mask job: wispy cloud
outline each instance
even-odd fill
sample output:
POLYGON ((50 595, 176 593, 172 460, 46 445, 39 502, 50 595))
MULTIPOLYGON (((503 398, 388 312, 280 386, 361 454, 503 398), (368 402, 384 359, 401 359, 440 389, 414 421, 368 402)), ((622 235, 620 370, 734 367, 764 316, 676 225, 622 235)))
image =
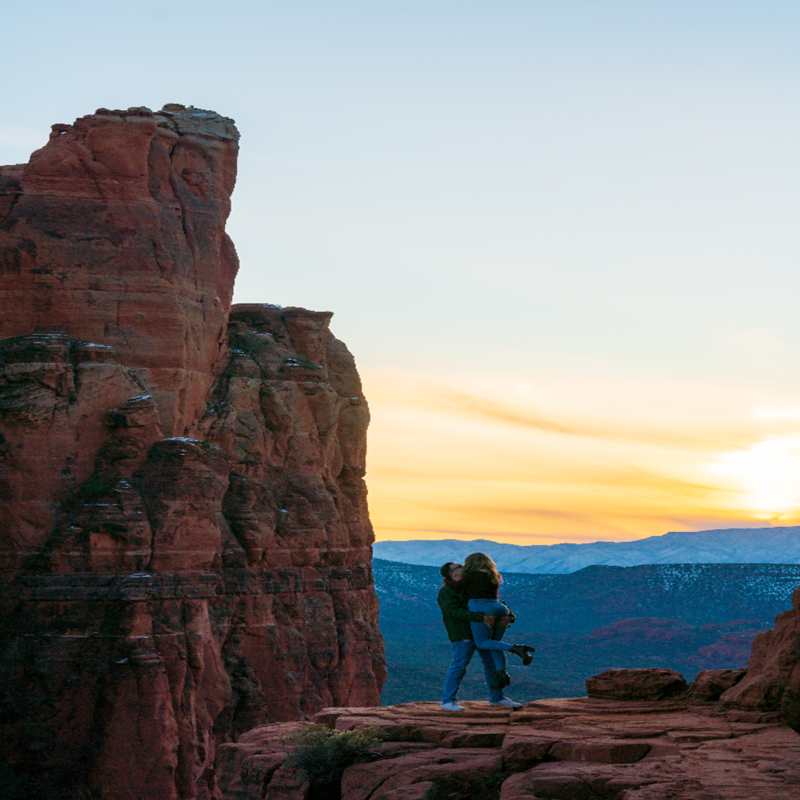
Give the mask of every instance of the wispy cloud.
POLYGON ((660 429, 628 424, 618 421, 611 425, 589 420, 578 422, 565 419, 561 421, 539 414, 534 410, 524 410, 483 397, 442 389, 439 395, 440 399, 461 413, 479 416, 548 433, 619 441, 655 444, 668 447, 717 450, 721 447, 730 446, 731 441, 721 438, 712 438, 686 435, 677 426, 671 427, 667 424, 660 429))
MULTIPOLYGON (((538 385, 531 390, 501 379, 437 378, 398 373, 365 375, 365 382, 372 409, 368 462, 371 512, 378 538, 442 538, 453 534, 520 543, 633 539, 678 530, 778 522, 774 510, 765 511, 736 476, 708 468, 710 464, 738 465, 736 458, 725 461, 726 454, 746 453, 765 438, 765 426, 791 426, 798 403, 757 398, 747 387, 738 391, 694 387, 690 403, 679 387, 663 394, 657 386, 628 384, 623 391, 603 397, 591 383, 538 385), (760 407, 773 410, 765 414, 752 412, 760 407), (464 390, 463 385, 475 385, 475 391, 464 390)), ((792 487, 793 454, 773 463, 792 487)), ((795 512, 786 507, 780 522, 795 512)))

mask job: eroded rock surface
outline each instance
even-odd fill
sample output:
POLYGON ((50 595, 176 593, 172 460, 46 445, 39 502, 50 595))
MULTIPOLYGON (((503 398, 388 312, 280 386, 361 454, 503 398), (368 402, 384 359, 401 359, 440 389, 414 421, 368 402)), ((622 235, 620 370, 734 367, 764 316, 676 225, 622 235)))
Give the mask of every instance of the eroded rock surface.
POLYGON ((754 639, 746 676, 721 696, 723 702, 733 707, 758 710, 776 710, 780 712, 785 722, 800 734, 800 587, 792 595, 792 608, 776 617, 774 629, 760 634, 754 639))
POLYGON ((22 167, 0 168, 0 651, 0 789, 22 782, 36 798, 131 800, 216 797, 216 745, 262 722, 303 718, 330 704, 376 705, 385 673, 371 570, 371 534, 364 479, 367 406, 351 354, 327 331, 331 314, 261 305, 230 307, 237 258, 224 229, 235 177, 237 134, 232 121, 201 109, 168 106, 163 110, 100 111, 69 126, 55 126, 51 141, 22 167))
MULTIPOLYGON (((385 742, 375 748, 376 761, 347 767, 341 780, 342 800, 422 800, 433 787, 441 798, 498 797, 502 800, 598 800, 789 800, 796 797, 800 778, 800 750, 797 735, 770 713, 728 711, 719 703, 691 704, 685 701, 623 701, 577 698, 533 702, 514 712, 479 702, 466 702, 464 713, 444 712, 434 703, 412 703, 382 708, 329 708, 317 714, 316 721, 340 731, 371 726, 381 731, 385 742)), ((270 725, 247 733, 238 743, 221 746, 223 796, 228 800, 309 800, 314 788, 281 766, 291 745, 285 728, 270 725)))
POLYGON ((719 700, 722 694, 736 685, 745 677, 747 671, 743 669, 737 670, 701 670, 691 685, 690 693, 692 697, 699 700, 712 701, 719 700))
POLYGON ((54 125, 48 144, 32 154, 28 164, 0 170, 0 340, 39 331, 66 331, 73 339, 113 346, 122 363, 147 370, 159 405, 165 435, 178 435, 202 405, 220 356, 238 263, 233 245, 224 231, 235 181, 239 135, 232 120, 207 110, 170 105, 155 114, 141 107, 118 112, 102 109, 69 125, 54 125))
POLYGON ((626 669, 610 669, 585 680, 588 697, 623 700, 657 700, 666 699, 687 691, 687 683, 681 674, 673 670, 657 668, 630 668, 626 669))

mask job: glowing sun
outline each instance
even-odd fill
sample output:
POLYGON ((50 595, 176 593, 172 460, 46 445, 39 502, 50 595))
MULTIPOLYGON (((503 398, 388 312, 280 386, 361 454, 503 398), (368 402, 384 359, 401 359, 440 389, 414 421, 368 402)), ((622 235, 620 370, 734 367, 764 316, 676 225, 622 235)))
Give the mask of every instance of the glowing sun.
POLYGON ((800 507, 800 433, 766 438, 745 450, 725 454, 710 466, 710 471, 732 480, 747 497, 747 504, 756 512, 779 514, 800 507))

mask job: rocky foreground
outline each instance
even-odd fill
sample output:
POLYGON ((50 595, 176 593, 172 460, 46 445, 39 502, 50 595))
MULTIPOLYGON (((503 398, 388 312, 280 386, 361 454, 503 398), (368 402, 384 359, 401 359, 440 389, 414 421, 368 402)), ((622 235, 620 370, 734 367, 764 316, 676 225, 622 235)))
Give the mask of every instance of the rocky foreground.
MULTIPOLYGON (((382 708, 326 708, 313 719, 339 732, 364 727, 379 728, 385 741, 374 749, 377 760, 348 767, 341 778, 341 800, 422 800, 428 798, 523 800, 745 800, 787 800, 800 796, 800 737, 772 713, 727 709, 718 702, 687 699, 637 701, 591 698, 541 700, 513 710, 467 701, 465 713, 443 712, 435 703, 412 703, 382 708)), ((222 787, 227 800, 310 800, 336 797, 336 789, 312 787, 283 763, 291 746, 290 736, 310 723, 284 723, 255 729, 220 750, 222 787)))

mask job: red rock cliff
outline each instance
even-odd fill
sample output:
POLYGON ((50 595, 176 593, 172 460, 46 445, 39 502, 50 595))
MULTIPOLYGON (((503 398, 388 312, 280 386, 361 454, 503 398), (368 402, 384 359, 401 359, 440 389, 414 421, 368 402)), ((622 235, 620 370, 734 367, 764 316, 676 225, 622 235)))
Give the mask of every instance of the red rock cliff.
POLYGON ((794 591, 792 598, 792 608, 776 616, 774 629, 761 633, 754 638, 745 678, 722 695, 723 702, 732 707, 753 710, 777 710, 786 724, 800 734, 800 587, 794 591))
POLYGON ((229 307, 238 260, 224 229, 234 183, 238 135, 232 121, 200 109, 168 106, 163 110, 100 111, 69 126, 56 125, 50 141, 26 165, 0 168, 0 736, 5 763, 0 780, 28 782, 34 796, 126 800, 216 797, 215 746, 264 721, 294 719, 333 704, 377 704, 385 670, 371 572, 372 532, 367 512, 364 472, 367 409, 352 356, 327 330, 331 314, 256 305, 229 307))

